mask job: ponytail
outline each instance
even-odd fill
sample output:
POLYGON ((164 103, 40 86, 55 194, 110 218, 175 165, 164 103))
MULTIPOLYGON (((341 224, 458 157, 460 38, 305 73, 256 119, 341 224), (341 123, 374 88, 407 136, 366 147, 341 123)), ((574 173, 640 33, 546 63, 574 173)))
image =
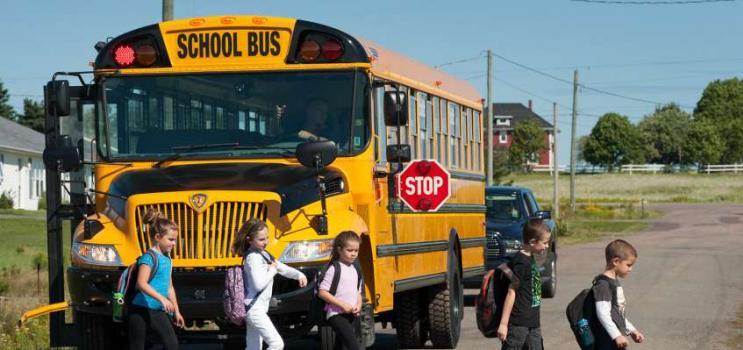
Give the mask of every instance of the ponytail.
POLYGON ((148 231, 150 235, 153 239, 156 235, 161 236, 172 230, 178 231, 178 225, 173 221, 169 219, 166 215, 159 211, 153 208, 149 208, 143 217, 144 221, 149 227, 148 231))

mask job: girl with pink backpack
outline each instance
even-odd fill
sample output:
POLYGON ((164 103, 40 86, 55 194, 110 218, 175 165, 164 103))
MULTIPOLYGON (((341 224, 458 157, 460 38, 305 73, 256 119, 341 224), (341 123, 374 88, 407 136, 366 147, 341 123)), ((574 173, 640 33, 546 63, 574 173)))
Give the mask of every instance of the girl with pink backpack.
POLYGON ((243 270, 246 337, 246 350, 261 350, 264 340, 268 346, 267 350, 281 350, 284 346, 283 340, 267 314, 272 294, 273 279, 277 273, 287 278, 298 280, 300 287, 306 287, 307 279, 303 273, 274 259, 265 249, 268 244, 268 228, 265 222, 259 219, 253 218, 243 224, 237 233, 232 248, 233 253, 243 258, 243 270))

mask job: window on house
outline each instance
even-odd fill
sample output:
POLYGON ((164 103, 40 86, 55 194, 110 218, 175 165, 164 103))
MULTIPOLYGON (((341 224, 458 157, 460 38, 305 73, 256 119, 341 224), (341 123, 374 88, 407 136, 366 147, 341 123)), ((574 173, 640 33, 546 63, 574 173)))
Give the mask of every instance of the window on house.
POLYGON ((496 125, 499 126, 509 126, 510 124, 510 119, 506 118, 500 118, 496 119, 496 125))
POLYGON ((499 131, 499 143, 504 144, 506 144, 508 141, 508 137, 506 132, 501 131, 500 133, 499 131))

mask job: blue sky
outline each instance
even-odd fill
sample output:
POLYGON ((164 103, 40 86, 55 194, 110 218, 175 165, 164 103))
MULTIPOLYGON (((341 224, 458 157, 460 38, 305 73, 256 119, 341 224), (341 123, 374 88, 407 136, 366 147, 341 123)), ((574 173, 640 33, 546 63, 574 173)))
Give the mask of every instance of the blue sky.
MULTIPOLYGON (((740 36, 743 32, 743 1, 735 1, 687 5, 650 5, 638 6, 582 3, 567 0, 413 1, 321 1, 175 0, 175 18, 228 14, 256 14, 299 18, 326 24, 369 39, 431 65, 474 58, 465 62, 442 66, 443 70, 468 80, 486 96, 485 57, 476 58, 489 48, 496 54, 566 80, 572 80, 573 70, 579 68, 580 82, 588 86, 625 96, 663 103, 675 101, 691 112, 708 81, 743 76, 743 47, 740 36)), ((93 1, 66 0, 62 1, 3 1, 0 5, 0 21, 4 27, 0 42, 0 79, 10 91, 12 105, 21 112, 23 97, 41 100, 42 86, 55 71, 86 70, 95 56, 94 43, 161 20, 161 0, 93 1)), ((552 101, 559 103, 560 149, 559 164, 568 163, 572 86, 534 73, 495 57, 494 102, 526 102, 532 98, 535 112, 552 121, 552 101)), ((653 104, 614 97, 583 89, 578 97, 578 135, 588 134, 600 114, 612 111, 627 115, 635 123, 655 108, 653 104)))

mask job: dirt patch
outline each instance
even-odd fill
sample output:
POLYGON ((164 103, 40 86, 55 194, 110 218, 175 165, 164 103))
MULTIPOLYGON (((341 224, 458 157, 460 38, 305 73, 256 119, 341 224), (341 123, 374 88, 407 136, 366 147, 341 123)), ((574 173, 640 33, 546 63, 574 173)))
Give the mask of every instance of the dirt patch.
POLYGON ((719 221, 724 224, 737 224, 741 223, 741 218, 737 216, 723 216, 719 218, 719 221))
POLYGON ((667 222, 651 222, 651 225, 648 231, 659 232, 663 232, 675 230, 681 227, 681 225, 677 223, 667 222))

